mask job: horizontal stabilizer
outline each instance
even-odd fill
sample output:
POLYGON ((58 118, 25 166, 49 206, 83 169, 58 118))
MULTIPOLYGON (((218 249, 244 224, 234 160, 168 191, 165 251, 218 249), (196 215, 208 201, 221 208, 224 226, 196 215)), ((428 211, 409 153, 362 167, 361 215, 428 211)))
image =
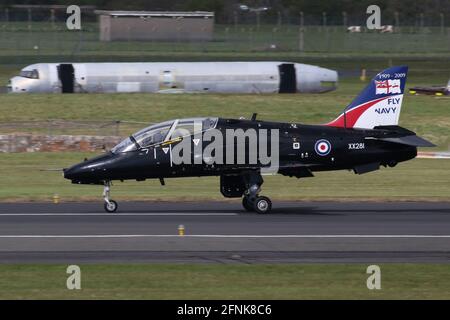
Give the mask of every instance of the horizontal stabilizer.
POLYGON ((416 135, 408 135, 410 136, 397 137, 381 138, 377 138, 377 140, 385 141, 395 143, 401 144, 418 147, 434 147, 436 146, 432 143, 416 135))

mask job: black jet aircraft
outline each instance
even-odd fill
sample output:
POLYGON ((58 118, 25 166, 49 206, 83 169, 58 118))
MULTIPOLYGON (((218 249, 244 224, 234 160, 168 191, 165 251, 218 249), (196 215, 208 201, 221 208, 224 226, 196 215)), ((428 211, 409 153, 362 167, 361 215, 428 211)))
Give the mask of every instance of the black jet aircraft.
POLYGON ((397 125, 399 118, 408 70, 405 65, 389 68, 377 74, 366 87, 344 110, 335 120, 323 125, 309 125, 294 123, 281 123, 256 120, 256 113, 250 120, 217 118, 212 117, 172 120, 150 126, 125 139, 110 151, 99 156, 82 162, 64 170, 64 177, 76 184, 104 184, 104 207, 107 212, 117 211, 117 203, 109 198, 111 181, 158 179, 164 186, 164 179, 175 177, 220 176, 220 191, 225 197, 236 198, 242 197, 243 206, 246 210, 261 213, 269 213, 272 205, 270 199, 259 194, 263 183, 262 173, 277 173, 296 178, 312 177, 315 171, 352 170, 358 175, 377 170, 381 167, 394 167, 397 163, 415 158, 417 154, 417 147, 428 147, 434 145, 418 136, 413 132, 397 125))

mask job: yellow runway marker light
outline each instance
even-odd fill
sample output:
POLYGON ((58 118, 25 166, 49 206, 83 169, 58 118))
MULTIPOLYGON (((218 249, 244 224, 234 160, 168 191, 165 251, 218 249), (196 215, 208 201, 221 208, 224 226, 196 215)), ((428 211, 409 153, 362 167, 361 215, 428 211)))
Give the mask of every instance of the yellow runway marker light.
POLYGON ((178 230, 179 237, 180 236, 184 236, 185 234, 185 229, 184 225, 179 225, 178 230))
POLYGON ((367 78, 366 73, 366 69, 362 69, 361 71, 360 80, 362 81, 366 81, 367 78))

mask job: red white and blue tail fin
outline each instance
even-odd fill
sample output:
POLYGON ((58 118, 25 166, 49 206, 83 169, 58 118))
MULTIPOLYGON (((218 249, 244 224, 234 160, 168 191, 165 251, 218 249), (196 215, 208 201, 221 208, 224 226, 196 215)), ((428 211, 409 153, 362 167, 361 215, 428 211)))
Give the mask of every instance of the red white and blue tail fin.
POLYGON ((387 69, 377 74, 366 87, 345 109, 336 119, 326 125, 330 126, 352 128, 364 128, 371 129, 377 126, 389 126, 398 125, 404 91, 407 77, 408 66, 396 66, 387 69))

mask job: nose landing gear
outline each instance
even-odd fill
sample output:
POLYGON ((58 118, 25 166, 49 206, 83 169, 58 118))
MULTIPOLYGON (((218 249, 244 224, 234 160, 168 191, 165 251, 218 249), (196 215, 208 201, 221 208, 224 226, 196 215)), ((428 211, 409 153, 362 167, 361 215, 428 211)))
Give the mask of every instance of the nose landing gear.
POLYGON ((109 181, 105 181, 104 186, 103 197, 105 202, 104 204, 104 208, 106 212, 111 213, 115 212, 117 210, 118 206, 117 202, 113 200, 110 200, 110 190, 111 182, 109 181))

